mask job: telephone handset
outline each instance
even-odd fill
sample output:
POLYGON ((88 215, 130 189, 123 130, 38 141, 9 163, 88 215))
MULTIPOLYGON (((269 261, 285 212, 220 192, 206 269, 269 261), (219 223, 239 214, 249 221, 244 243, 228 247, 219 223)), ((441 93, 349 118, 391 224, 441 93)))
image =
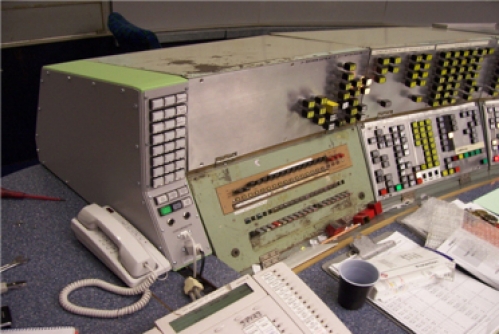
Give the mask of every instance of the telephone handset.
POLYGON ((110 207, 101 207, 96 204, 90 204, 81 210, 77 217, 71 220, 71 227, 77 238, 114 272, 119 277, 130 287, 134 287, 141 283, 152 270, 159 276, 169 271, 171 266, 168 260, 133 226, 125 219, 110 207))

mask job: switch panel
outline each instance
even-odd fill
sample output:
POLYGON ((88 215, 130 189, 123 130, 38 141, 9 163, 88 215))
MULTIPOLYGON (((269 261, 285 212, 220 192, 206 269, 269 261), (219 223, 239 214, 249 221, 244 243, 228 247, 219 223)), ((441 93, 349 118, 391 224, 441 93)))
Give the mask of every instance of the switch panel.
POLYGON ((356 154, 362 151, 357 128, 350 126, 270 150, 264 151, 220 166, 189 174, 188 178, 205 226, 217 256, 230 266, 239 271, 245 270, 268 254, 281 254, 322 233, 327 225, 333 221, 340 219, 348 221, 358 212, 365 209, 368 203, 373 202, 373 193, 362 154, 356 154))
POLYGON ((424 187, 429 184, 439 182, 451 177, 483 168, 487 168, 487 157, 480 113, 478 106, 474 103, 468 103, 459 105, 414 113, 382 120, 367 122, 362 125, 362 136, 366 152, 366 158, 369 168, 374 191, 377 200, 382 200, 424 187))
POLYGON ((486 130, 488 157, 489 162, 492 167, 499 166, 499 100, 491 100, 483 102, 482 106, 484 117, 484 126, 486 130))

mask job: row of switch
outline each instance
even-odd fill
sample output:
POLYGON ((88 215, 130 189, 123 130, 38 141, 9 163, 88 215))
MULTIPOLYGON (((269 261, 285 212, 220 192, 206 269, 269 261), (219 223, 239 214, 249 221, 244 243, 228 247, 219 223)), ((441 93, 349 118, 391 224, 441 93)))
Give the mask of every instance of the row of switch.
POLYGON ((165 109, 152 111, 150 114, 150 121, 153 122, 157 122, 172 118, 176 116, 186 115, 187 111, 187 106, 182 104, 174 107, 170 107, 165 109))
MULTIPOLYGON (((458 97, 467 100, 472 100, 474 91, 475 92, 479 89, 475 79, 478 79, 482 68, 481 64, 484 60, 484 56, 489 54, 489 49, 477 49, 473 50, 443 51, 439 53, 438 66, 434 76, 433 85, 428 98, 428 104, 433 107, 456 103, 458 97), (454 89, 448 98, 439 99, 433 96, 441 91, 442 84, 448 84, 453 83, 452 88, 454 89), (461 80, 466 80, 465 85, 460 91, 456 91, 460 86, 461 80)), ((490 48, 492 54, 495 50, 490 48)))
POLYGON ((150 110, 155 110, 160 109, 178 104, 184 103, 187 102, 187 94, 185 93, 177 93, 179 94, 175 94, 162 97, 149 100, 149 104, 150 110))
MULTIPOLYGON (((258 179, 250 181, 243 186, 232 191, 234 195, 240 194, 246 192, 250 190, 254 187, 265 183, 285 176, 290 173, 298 171, 330 160, 326 156, 322 156, 317 158, 309 160, 300 164, 294 165, 291 167, 279 170, 278 172, 272 173, 258 179)), ((344 157, 344 154, 341 153, 341 157, 344 157)))
POLYGON ((150 123, 149 127, 150 135, 150 148, 149 152, 150 158, 150 183, 153 188, 158 188, 163 186, 185 178, 186 162, 186 119, 187 107, 185 104, 187 97, 187 93, 179 93, 149 100, 150 114, 150 123))
POLYGON ((277 206, 271 208, 266 211, 258 213, 252 216, 244 218, 245 224, 249 224, 253 221, 261 219, 266 216, 280 211, 286 208, 299 203, 310 199, 328 191, 344 184, 344 180, 340 180, 331 184, 327 186, 316 190, 312 192, 289 201, 282 203, 277 206))
POLYGON ((350 197, 352 193, 345 191, 334 196, 328 198, 318 203, 309 206, 299 211, 275 221, 271 223, 251 231, 249 233, 250 238, 258 237, 263 234, 290 223, 296 220, 304 217, 325 207, 338 203, 338 202, 350 197))
POLYGON ((487 116, 489 120, 491 137, 491 162, 495 163, 499 162, 499 131, 496 130, 499 129, 499 106, 491 106, 486 108, 487 116))

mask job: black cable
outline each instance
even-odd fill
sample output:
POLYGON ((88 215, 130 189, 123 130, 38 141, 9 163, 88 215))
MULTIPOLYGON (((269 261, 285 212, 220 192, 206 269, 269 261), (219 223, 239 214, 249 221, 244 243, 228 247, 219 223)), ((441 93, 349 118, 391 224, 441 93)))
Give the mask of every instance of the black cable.
POLYGON ((200 250, 201 256, 201 265, 199 275, 199 277, 203 277, 202 276, 204 270, 205 262, 205 252, 202 250, 200 250))

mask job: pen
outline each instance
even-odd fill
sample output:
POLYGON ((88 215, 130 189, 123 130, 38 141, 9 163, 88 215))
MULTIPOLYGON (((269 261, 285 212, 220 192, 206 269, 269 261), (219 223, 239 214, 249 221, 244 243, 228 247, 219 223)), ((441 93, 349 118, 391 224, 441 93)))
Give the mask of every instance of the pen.
POLYGON ((454 261, 453 258, 452 258, 446 254, 443 253, 439 251, 425 246, 424 248, 425 248, 438 254, 446 258, 451 261, 454 261))
POLYGON ((4 188, 1 188, 1 198, 23 199, 27 198, 28 199, 46 200, 53 201, 64 201, 64 199, 53 197, 38 195, 27 194, 22 192, 9 190, 4 188))

